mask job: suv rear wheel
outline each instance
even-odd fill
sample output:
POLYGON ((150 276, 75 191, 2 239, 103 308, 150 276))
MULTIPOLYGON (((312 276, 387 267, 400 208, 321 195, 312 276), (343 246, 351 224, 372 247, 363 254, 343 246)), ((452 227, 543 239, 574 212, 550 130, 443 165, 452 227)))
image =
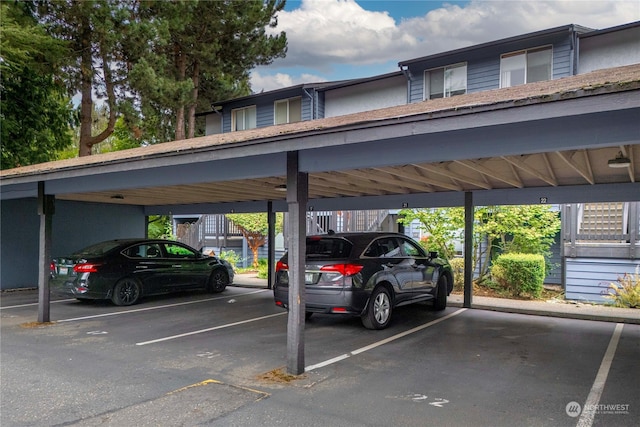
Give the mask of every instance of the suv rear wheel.
POLYGON ((377 330, 386 328, 390 322, 392 313, 392 306, 390 293, 385 287, 381 286, 376 288, 375 288, 371 295, 365 312, 361 318, 363 325, 368 329, 375 329, 377 330))

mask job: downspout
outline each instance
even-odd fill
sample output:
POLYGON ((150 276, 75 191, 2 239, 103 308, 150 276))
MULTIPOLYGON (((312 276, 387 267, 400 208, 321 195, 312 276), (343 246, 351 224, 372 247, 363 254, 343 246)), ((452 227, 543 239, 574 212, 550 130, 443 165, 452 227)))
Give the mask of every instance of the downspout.
POLYGON ((314 96, 308 92, 307 93, 307 89, 303 88, 303 93, 309 97, 311 104, 311 116, 310 120, 313 120, 317 118, 317 116, 316 105, 314 96))
POLYGON ((579 37, 573 25, 571 27, 571 48, 573 52, 572 59, 573 62, 572 66, 572 75, 576 75, 579 74, 579 37))
POLYGON ((403 73, 407 79, 407 98, 406 96, 407 102, 405 103, 410 104, 411 102, 411 97, 410 99, 411 91, 411 74, 407 66, 404 66, 400 65, 400 68, 403 73))
POLYGON ((222 112, 223 108, 221 107, 215 107, 212 105, 211 105, 213 112, 220 116, 221 124, 220 128, 221 132, 219 133, 224 133, 224 116, 222 112))

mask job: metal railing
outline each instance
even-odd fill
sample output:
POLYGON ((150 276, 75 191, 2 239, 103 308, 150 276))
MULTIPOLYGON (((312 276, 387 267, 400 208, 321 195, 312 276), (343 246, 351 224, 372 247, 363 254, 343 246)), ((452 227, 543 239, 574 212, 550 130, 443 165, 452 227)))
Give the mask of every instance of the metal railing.
MULTIPOLYGON (((383 222, 389 214, 389 210, 369 210, 363 211, 353 210, 351 211, 313 211, 307 213, 307 235, 324 234, 332 230, 336 232, 352 232, 375 231, 381 230, 383 222)), ((242 235, 239 229, 222 214, 204 214, 197 221, 190 223, 183 223, 176 226, 176 236, 178 240, 200 250, 204 245, 220 247, 226 246, 226 238, 231 237, 238 237, 242 235)), ((284 233, 286 237, 286 219, 285 221, 284 233)))

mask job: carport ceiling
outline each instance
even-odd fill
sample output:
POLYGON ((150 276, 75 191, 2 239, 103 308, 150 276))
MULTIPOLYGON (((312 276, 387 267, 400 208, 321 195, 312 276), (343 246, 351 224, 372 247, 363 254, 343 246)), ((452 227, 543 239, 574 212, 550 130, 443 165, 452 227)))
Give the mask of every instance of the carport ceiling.
POLYGON ((624 184, 637 194, 629 195, 632 200, 640 198, 637 184, 640 178, 640 64, 516 87, 482 92, 344 116, 178 141, 130 150, 25 167, 2 172, 2 199, 33 196, 37 181, 45 181, 46 192, 64 200, 141 205, 160 211, 186 205, 233 204, 268 200, 284 201, 287 193, 281 190, 286 181, 286 151, 299 151, 301 171, 309 173, 309 200, 322 200, 454 192, 575 187, 611 188, 610 184, 624 184), (610 168, 607 161, 620 155, 629 159, 630 167, 610 168))

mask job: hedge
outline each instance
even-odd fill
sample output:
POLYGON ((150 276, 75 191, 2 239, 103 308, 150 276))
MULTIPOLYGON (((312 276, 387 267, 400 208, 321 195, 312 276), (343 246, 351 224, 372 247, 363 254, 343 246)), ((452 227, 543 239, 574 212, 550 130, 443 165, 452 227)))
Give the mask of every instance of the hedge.
POLYGON ((491 273, 493 280, 502 286, 516 296, 535 298, 539 298, 542 293, 545 275, 545 260, 542 255, 536 254, 509 253, 500 255, 493 263, 491 273))

